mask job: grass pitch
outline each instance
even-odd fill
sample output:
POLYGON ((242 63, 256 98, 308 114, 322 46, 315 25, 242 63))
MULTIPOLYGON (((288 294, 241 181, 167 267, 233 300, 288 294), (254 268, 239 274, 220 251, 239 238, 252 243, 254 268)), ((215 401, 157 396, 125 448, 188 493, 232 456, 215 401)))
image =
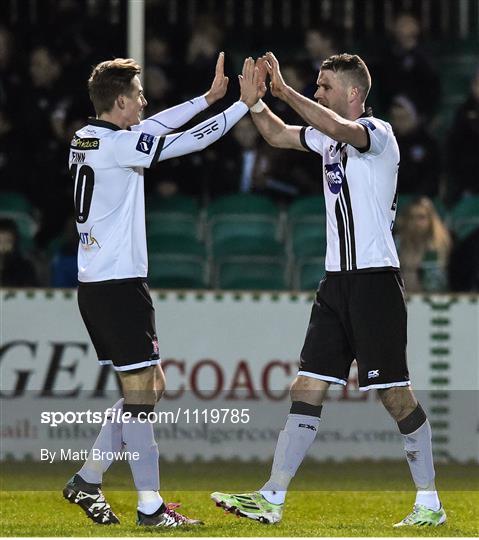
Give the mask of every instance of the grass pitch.
POLYGON ((437 484, 449 521, 439 528, 412 528, 393 529, 392 525, 410 512, 415 497, 406 463, 362 462, 342 464, 305 462, 291 487, 282 522, 275 525, 264 525, 226 513, 216 507, 209 497, 210 491, 243 492, 258 488, 268 475, 269 465, 234 462, 161 464, 162 494, 166 501, 180 502, 185 515, 204 520, 205 526, 184 529, 164 530, 139 528, 135 524, 136 497, 127 464, 115 464, 105 476, 104 491, 121 524, 113 526, 99 526, 88 520, 80 509, 64 500, 61 491, 67 480, 79 468, 76 463, 44 464, 5 462, 1 465, 0 528, 3 536, 196 536, 251 537, 274 536, 407 536, 428 537, 477 536, 479 529, 479 467, 471 465, 437 465, 437 484))

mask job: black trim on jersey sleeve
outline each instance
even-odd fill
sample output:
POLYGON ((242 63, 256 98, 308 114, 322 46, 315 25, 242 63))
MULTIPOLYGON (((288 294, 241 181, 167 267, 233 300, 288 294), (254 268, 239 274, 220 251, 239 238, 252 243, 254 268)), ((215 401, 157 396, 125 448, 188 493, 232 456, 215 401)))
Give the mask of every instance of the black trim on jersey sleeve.
POLYGON ((307 127, 305 126, 303 126, 300 131, 300 141, 303 147, 308 151, 312 151, 312 150, 307 144, 305 135, 307 127))
POLYGON ((361 123, 360 124, 365 130, 367 137, 367 144, 366 146, 362 148, 354 146, 354 147, 357 151, 361 153, 365 153, 369 151, 371 146, 371 142, 369 130, 367 126, 361 123))
POLYGON ((165 136, 161 136, 159 139, 156 149, 151 162, 151 166, 155 165, 158 161, 165 142, 165 136))

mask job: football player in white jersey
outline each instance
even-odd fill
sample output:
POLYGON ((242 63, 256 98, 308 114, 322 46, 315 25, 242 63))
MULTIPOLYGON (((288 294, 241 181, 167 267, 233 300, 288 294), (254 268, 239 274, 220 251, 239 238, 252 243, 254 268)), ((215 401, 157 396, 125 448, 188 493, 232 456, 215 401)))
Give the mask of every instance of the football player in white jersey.
POLYGON ((229 79, 224 74, 224 54, 220 53, 212 86, 206 94, 141 121, 141 114, 147 104, 139 77, 141 67, 132 59, 117 59, 100 63, 94 68, 88 83, 89 93, 97 115, 73 136, 69 159, 70 169, 75 185, 74 191, 75 213, 80 240, 78 254, 78 300, 81 314, 101 364, 111 364, 119 376, 124 396, 113 407, 114 413, 102 428, 86 462, 65 486, 63 493, 66 499, 80 506, 89 518, 100 524, 111 524, 120 522, 101 492, 102 476, 111 463, 109 456, 125 447, 138 495, 138 524, 145 526, 171 527, 199 524, 175 511, 176 506, 165 504, 159 492, 159 455, 152 424, 146 419, 165 389, 165 378, 161 368, 153 305, 146 282, 147 270, 147 253, 145 223, 143 169, 167 159, 204 149, 222 136, 245 115, 251 105, 257 102, 262 92, 258 83, 258 71, 252 58, 246 59, 239 79, 241 94, 239 100, 226 110, 186 131, 175 131, 194 116, 225 95, 229 79), (120 415, 130 416, 129 421, 119 422, 120 415))
POLYGON ((334 55, 323 62, 317 81, 316 103, 296 92, 284 82, 277 59, 271 52, 257 60, 263 93, 266 93, 265 75, 269 72, 271 93, 289 105, 308 123, 309 127, 287 125, 260 100, 251 109, 253 121, 267 142, 276 147, 317 152, 323 157, 323 180, 327 217, 326 276, 320 283, 301 355, 299 372, 291 387, 292 406, 284 428, 278 438, 270 479, 256 492, 240 494, 213 493, 212 498, 217 505, 245 517, 267 523, 280 522, 288 486, 312 443, 319 427, 322 404, 330 384, 346 385, 351 363, 355 358, 358 364, 360 390, 377 389, 384 406, 397 423, 404 440, 407 460, 417 491, 413 512, 394 526, 421 525, 440 525, 447 519, 436 492, 431 440, 431 429, 425 413, 411 390, 406 358, 407 321, 403 282, 399 272, 399 262, 391 232, 396 210, 396 190, 399 150, 390 125, 374 117, 364 106, 371 84, 370 72, 360 57, 348 54, 334 55))

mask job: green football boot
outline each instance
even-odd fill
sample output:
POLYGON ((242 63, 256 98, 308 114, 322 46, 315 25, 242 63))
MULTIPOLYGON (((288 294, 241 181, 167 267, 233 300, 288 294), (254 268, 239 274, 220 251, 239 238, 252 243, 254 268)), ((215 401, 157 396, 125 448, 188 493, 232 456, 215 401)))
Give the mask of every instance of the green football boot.
POLYGON ((273 504, 267 501, 260 492, 256 492, 237 494, 230 494, 215 492, 210 495, 217 506, 237 515, 243 517, 258 521, 265 524, 271 524, 279 522, 281 520, 284 504, 273 504))
POLYGON ((401 521, 395 524, 394 527, 411 526, 438 526, 444 523, 447 518, 446 514, 442 506, 436 511, 430 509, 425 506, 419 504, 415 504, 412 512, 401 521))

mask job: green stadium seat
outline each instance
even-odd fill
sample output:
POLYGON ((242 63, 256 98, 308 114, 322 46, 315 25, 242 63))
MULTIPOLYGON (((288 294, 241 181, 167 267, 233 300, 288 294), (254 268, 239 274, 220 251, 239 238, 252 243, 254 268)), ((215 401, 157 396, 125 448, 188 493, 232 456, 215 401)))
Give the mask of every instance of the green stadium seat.
POLYGON ((253 194, 247 194, 241 193, 239 194, 229 195, 218 198, 208 205, 207 210, 208 219, 211 219, 212 217, 226 214, 230 215, 235 214, 251 214, 273 216, 277 216, 279 212, 278 207, 269 199, 265 197, 253 194))
POLYGON ((293 222, 290 227, 290 239, 291 251, 295 257, 320 256, 324 256, 326 249, 326 231, 325 220, 318 217, 308 216, 304 218, 293 222))
POLYGON ((206 287, 206 263, 204 258, 198 256, 183 254, 158 254, 156 253, 149 256, 149 262, 148 281, 150 286, 154 288, 163 288, 178 289, 189 288, 202 289, 206 287))
POLYGON ((280 255, 284 250, 282 244, 277 240, 278 228, 278 222, 276 218, 262 215, 221 215, 211 219, 209 226, 209 236, 212 252, 214 256, 236 255, 280 255))
POLYGON ((294 275, 295 288, 302 290, 316 290, 320 281, 324 276, 325 272, 325 257, 313 257, 302 259, 296 263, 294 275))
POLYGON ((290 223, 296 220, 307 216, 322 217, 325 223, 325 200, 323 195, 319 195, 317 196, 311 196, 298 198, 291 204, 288 210, 288 220, 290 223))
POLYGON ((187 255, 199 257, 204 257, 206 253, 205 246, 199 240, 194 237, 189 237, 181 235, 165 234, 167 235, 157 234, 147 238, 149 252, 153 254, 170 255, 187 255))
POLYGON ((279 258, 257 257, 232 257, 223 260, 217 265, 216 270, 215 286, 222 289, 241 290, 284 290, 287 288, 285 276, 285 264, 283 259, 279 258))
POLYGON ((452 228, 460 239, 464 238, 477 228, 479 227, 479 195, 469 196, 462 199, 453 207, 450 213, 452 228))
POLYGON ((33 208, 31 204, 25 196, 19 193, 15 192, 0 192, 0 212, 10 212, 23 213, 31 215, 33 214, 33 208))
POLYGON ((198 234, 198 224, 196 218, 188 214, 172 212, 167 213, 149 214, 147 218, 146 228, 148 237, 161 235, 170 235, 183 236, 193 238, 197 238, 198 234))

